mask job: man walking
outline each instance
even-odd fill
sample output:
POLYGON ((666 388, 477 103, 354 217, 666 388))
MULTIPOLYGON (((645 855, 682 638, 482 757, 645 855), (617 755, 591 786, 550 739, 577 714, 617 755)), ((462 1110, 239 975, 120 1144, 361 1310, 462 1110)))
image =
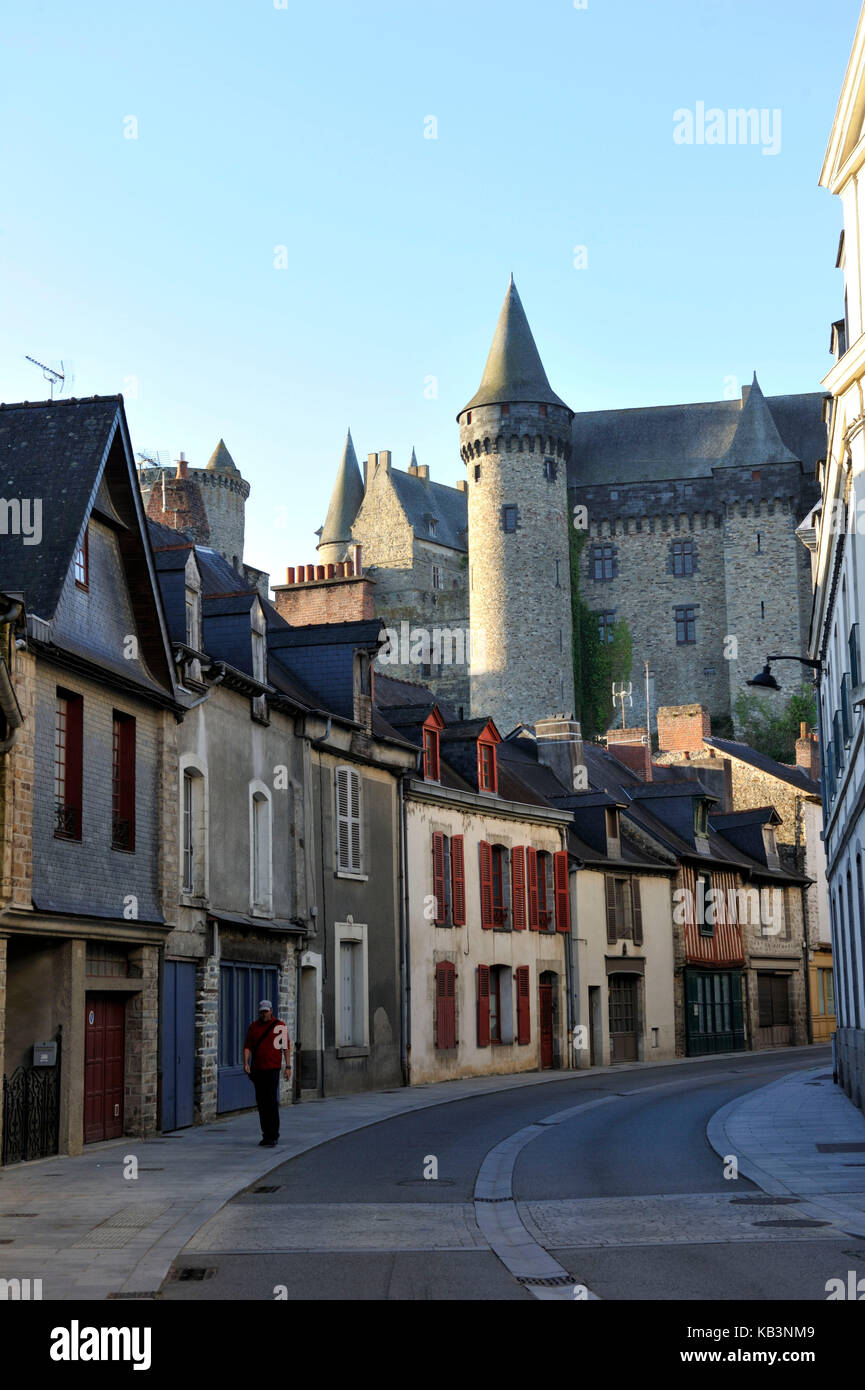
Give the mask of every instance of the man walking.
POLYGON ((258 1019, 249 1025, 244 1046, 244 1068, 254 1085, 262 1132, 261 1147, 276 1147, 279 1137, 279 1083, 283 1055, 285 1059, 284 1074, 287 1080, 290 1076, 288 1029, 283 1022, 273 1016, 271 1000, 260 1000, 258 1019))

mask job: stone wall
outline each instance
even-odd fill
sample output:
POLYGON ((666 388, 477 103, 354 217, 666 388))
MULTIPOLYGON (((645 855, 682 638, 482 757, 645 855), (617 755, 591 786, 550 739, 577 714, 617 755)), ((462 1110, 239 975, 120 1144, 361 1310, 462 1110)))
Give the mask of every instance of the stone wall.
POLYGON ((158 1019, 159 951, 157 947, 141 946, 129 950, 130 971, 142 978, 142 989, 129 994, 125 1012, 126 1047, 124 1087, 124 1133, 136 1135, 153 1134, 157 1128, 158 1019))

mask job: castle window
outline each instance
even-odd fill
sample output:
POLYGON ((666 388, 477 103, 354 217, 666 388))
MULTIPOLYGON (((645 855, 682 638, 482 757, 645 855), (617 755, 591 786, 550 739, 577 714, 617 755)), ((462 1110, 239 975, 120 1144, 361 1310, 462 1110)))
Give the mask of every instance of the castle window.
POLYGON ((598 613, 598 626, 599 638, 602 644, 612 642, 614 636, 615 614, 615 610, 603 610, 598 613))
POLYGON ((761 553, 761 533, 757 531, 756 536, 756 551, 758 554, 761 553))
POLYGON ((501 416, 504 417, 509 416, 510 408, 509 404, 502 404, 501 407, 501 416))
POLYGON ((614 576, 614 563, 615 549, 612 544, 594 545, 592 551, 593 575, 595 580, 611 580, 614 576))
POLYGON ((761 619, 765 619, 765 602, 761 599, 761 619))
POLYGON ((546 404, 540 404, 539 409, 539 415, 544 419, 547 415, 547 408, 546 404))
POLYGON ((474 478, 475 482, 479 482, 481 475, 481 464, 476 464, 474 468, 474 478))
POLYGON ((761 470, 757 469, 752 471, 751 478, 752 476, 752 481, 760 481, 761 475, 761 470))
POLYGON ((676 631, 676 640, 678 645, 696 644, 695 619, 695 606, 678 606, 674 608, 676 631))
POLYGON ((470 424, 472 419, 472 412, 468 411, 466 415, 466 424, 470 424))
POLYGON ((694 571, 694 544, 692 539, 680 539, 672 541, 672 558, 673 574, 679 577, 692 575, 694 571))
POLYGON ((76 550, 74 558, 74 575, 76 587, 85 591, 89 591, 89 526, 85 528, 81 542, 76 550))
POLYGON ((510 504, 505 504, 502 508, 501 521, 502 519, 502 529, 507 533, 513 533, 517 530, 518 520, 518 510, 516 505, 510 504))
POLYGON ((555 460, 549 458, 544 460, 544 476, 549 481, 555 481, 557 476, 557 465, 555 460))
POLYGON ((432 565, 432 586, 434 590, 443 590, 445 586, 442 567, 438 565, 432 565))

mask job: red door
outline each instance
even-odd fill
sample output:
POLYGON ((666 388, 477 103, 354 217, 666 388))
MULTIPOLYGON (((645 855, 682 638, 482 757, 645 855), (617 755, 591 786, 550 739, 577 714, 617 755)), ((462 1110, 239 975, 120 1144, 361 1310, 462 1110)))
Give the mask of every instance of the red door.
POLYGON ((539 988, 539 1018, 541 1065, 541 1069, 551 1069, 553 1065, 553 986, 548 983, 540 983, 539 988))
POLYGON ((124 1061, 125 1039, 125 999, 112 995, 87 994, 85 1009, 84 1143, 88 1143, 119 1137, 123 1131, 124 1061))

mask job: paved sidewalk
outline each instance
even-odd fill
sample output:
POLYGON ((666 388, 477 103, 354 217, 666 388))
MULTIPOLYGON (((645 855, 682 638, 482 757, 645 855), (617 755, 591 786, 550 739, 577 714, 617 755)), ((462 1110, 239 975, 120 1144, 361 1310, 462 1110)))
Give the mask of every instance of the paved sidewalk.
POLYGON ((771 1196, 800 1199, 792 1215, 799 1219, 831 1219, 843 1222, 846 1233, 865 1239, 865 1117, 832 1081, 831 1066, 796 1072, 736 1099, 716 1112, 707 1125, 707 1139, 720 1156, 736 1155, 739 1171, 771 1196))
MULTIPOLYGON (((158 1290, 174 1259, 197 1231, 234 1196, 292 1157, 357 1129, 420 1109, 510 1089, 582 1081, 608 1073, 645 1072, 706 1062, 704 1058, 688 1058, 577 1071, 542 1072, 452 1081, 390 1091, 308 1101, 282 1110, 282 1140, 277 1150, 258 1148, 259 1122, 255 1111, 146 1140, 128 1138, 88 1147, 79 1157, 60 1156, 0 1169, 0 1278, 41 1279, 44 1300, 150 1296, 158 1290), (137 1177, 132 1178, 130 1158, 137 1159, 137 1177)), ((732 1063, 767 1054, 739 1053, 724 1058, 732 1063)), ((792 1059, 811 1049, 782 1049, 792 1059)))

